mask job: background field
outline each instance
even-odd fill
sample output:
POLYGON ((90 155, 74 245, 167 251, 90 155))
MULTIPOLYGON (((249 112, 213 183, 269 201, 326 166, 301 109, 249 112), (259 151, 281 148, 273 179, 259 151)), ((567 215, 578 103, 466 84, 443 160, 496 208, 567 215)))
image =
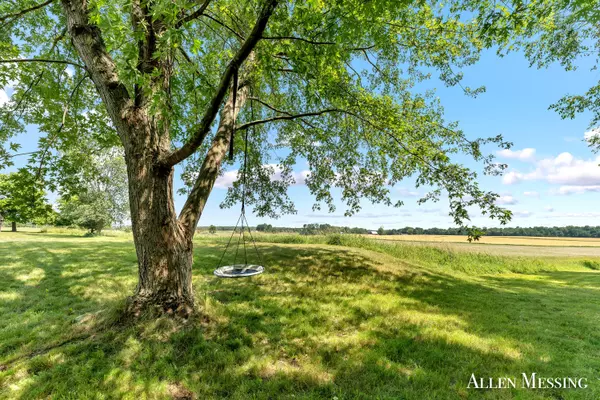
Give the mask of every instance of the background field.
MULTIPOLYGON (((512 245, 537 246, 563 246, 586 247, 600 247, 600 238, 586 238, 546 237, 530 237, 508 236, 484 236, 478 241, 472 244, 512 245)), ((467 243, 467 236, 449 235, 368 235, 368 237, 383 240, 421 242, 450 243, 459 243, 463 244, 467 243)))
POLYGON ((257 235, 266 273, 250 279, 222 280, 211 275, 227 241, 226 235, 199 235, 195 243, 194 284, 201 315, 184 325, 167 318, 130 324, 119 320, 119 310, 136 285, 136 258, 130 234, 107 231, 110 236, 82 237, 80 231, 69 231, 0 233, 0 397, 8 399, 50 398, 209 399, 236 398, 353 399, 357 398, 408 399, 600 399, 600 301, 600 258, 563 256, 539 258, 478 253, 421 244, 383 242, 347 235, 314 236, 284 235, 257 235), (577 390, 467 390, 471 373, 481 377, 518 376, 523 372, 537 372, 539 376, 573 376, 589 378, 589 388, 577 390))

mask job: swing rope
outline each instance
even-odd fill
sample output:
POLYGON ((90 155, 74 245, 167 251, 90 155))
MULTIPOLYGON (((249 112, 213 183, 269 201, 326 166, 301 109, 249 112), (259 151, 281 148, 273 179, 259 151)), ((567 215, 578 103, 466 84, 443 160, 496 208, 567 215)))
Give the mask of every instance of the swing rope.
MULTIPOLYGON (((237 222, 229 239, 227 245, 220 258, 217 270, 223 266, 222 262, 230 246, 239 225, 240 229, 237 246, 232 265, 235 267, 240 247, 240 241, 242 242, 244 249, 244 266, 248 266, 248 253, 246 245, 246 229, 247 229, 255 251, 261 265, 263 264, 262 258, 250 229, 250 226, 246 217, 245 210, 245 206, 247 190, 248 153, 248 129, 246 129, 244 139, 244 153, 242 173, 242 193, 241 212, 237 222)), ((234 132, 232 132, 229 153, 230 159, 233 159, 233 148, 234 132)), ((234 76, 234 90, 237 86, 237 72, 234 76)), ((235 106, 236 96, 234 91, 233 101, 234 113, 235 111, 235 106)), ((251 113, 253 119, 254 117, 254 110, 251 105, 251 113)), ((255 128, 252 127, 254 137, 255 135, 255 128)))

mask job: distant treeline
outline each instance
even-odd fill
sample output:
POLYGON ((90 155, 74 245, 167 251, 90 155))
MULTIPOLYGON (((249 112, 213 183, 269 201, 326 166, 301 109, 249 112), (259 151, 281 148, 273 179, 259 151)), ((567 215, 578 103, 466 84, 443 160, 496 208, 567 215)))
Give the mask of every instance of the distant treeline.
MULTIPOLYGON (((525 236, 548 237, 579 237, 600 238, 600 226, 574 226, 548 227, 538 226, 536 227, 513 227, 491 228, 484 227, 480 229, 488 236, 525 236)), ((407 227, 398 229, 383 229, 378 231, 379 234, 390 235, 398 235, 402 234, 413 235, 466 235, 465 231, 458 228, 418 228, 407 227)))
MULTIPOLYGON (((255 231, 274 233, 297 233, 311 235, 319 234, 340 233, 365 234, 374 233, 381 235, 466 235, 466 231, 459 228, 430 228, 408 227, 393 229, 386 229, 382 227, 375 231, 363 228, 334 226, 329 224, 305 224, 302 228, 280 227, 275 227, 270 224, 260 224, 255 227, 255 231)), ((577 226, 547 227, 539 226, 537 227, 513 227, 491 228, 484 227, 480 229, 488 236, 526 236, 549 237, 579 237, 600 238, 600 226, 577 226)), ((231 226, 219 226, 216 230, 225 230, 230 231, 235 227, 231 226)))

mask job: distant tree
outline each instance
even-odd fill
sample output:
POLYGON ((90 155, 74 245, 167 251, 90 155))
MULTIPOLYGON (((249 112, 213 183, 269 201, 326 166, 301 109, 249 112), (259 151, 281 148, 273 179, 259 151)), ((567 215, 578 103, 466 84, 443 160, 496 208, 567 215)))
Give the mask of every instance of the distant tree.
POLYGON ((122 151, 118 148, 110 148, 102 151, 91 158, 92 166, 86 170, 82 177, 83 189, 87 191, 93 199, 104 198, 107 207, 106 210, 110 216, 110 220, 114 223, 121 225, 128 219, 130 214, 129 210, 128 183, 127 170, 122 151))
POLYGON ((92 234, 100 234, 102 230, 113 222, 110 210, 111 205, 105 194, 99 192, 95 193, 84 193, 79 196, 74 196, 59 200, 60 216, 60 220, 67 225, 75 225, 88 230, 92 234))
POLYGON ((263 232, 273 232, 274 229, 272 225, 268 224, 258 224, 256 227, 256 231, 263 232))
POLYGON ((17 172, 8 174, 0 174, 0 214, 2 218, 12 223, 12 232, 17 231, 17 223, 25 223, 37 219, 41 221, 45 221, 53 216, 54 213, 51 205, 47 203, 45 196, 45 191, 41 188, 36 179, 35 175, 24 169, 22 169, 17 172))
POLYGON ((377 232, 379 235, 383 235, 385 234, 385 230, 383 226, 379 226, 381 227, 377 230, 377 232))
POLYGON ((217 230, 216 226, 214 225, 210 225, 208 229, 209 233, 212 234, 216 234, 217 230))

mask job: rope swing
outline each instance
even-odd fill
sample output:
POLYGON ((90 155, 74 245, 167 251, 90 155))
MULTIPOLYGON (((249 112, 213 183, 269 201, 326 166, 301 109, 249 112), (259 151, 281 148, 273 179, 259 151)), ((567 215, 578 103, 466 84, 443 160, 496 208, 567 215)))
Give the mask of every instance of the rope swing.
MULTIPOLYGON (((231 278, 248 277, 261 274, 264 270, 261 254, 259 252, 246 217, 245 211, 248 153, 248 128, 245 131, 245 139, 244 156, 242 174, 242 198, 241 211, 240 215, 217 267, 214 271, 214 275, 221 278, 231 278), (223 260, 230 247, 236 232, 238 233, 238 238, 233 261, 231 265, 222 265, 223 260), (252 242, 254 250, 260 265, 252 264, 248 264, 248 250, 246 244, 246 230, 252 242), (243 245, 243 263, 237 263, 238 254, 243 245)), ((234 73, 233 86, 233 109, 235 114, 237 83, 237 69, 234 73)), ((233 149, 234 145, 235 123, 230 140, 229 157, 231 161, 233 158, 233 149)))

